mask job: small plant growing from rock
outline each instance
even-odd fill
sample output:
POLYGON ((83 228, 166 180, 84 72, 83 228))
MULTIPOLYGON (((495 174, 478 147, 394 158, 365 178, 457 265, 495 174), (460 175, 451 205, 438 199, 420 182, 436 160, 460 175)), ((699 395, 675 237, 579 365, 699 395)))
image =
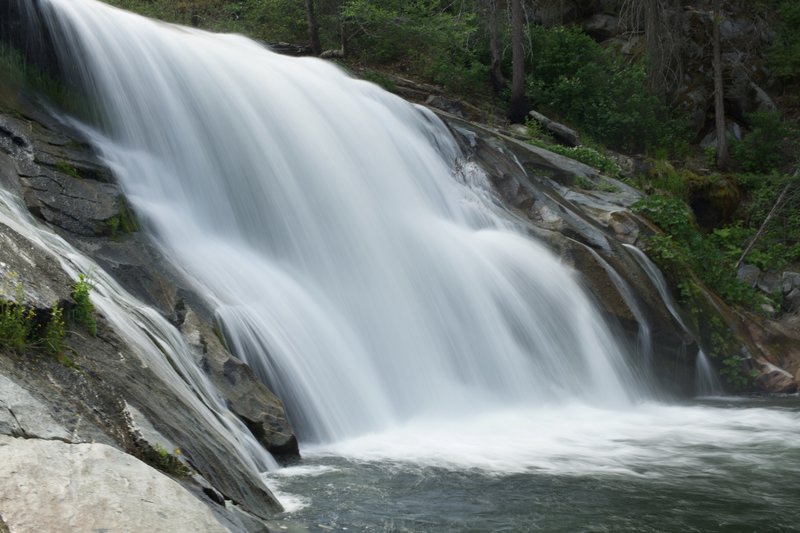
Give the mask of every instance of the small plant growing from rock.
POLYGON ((59 357, 63 354, 64 346, 64 339, 66 331, 65 321, 63 315, 63 310, 57 301, 51 308, 51 315, 42 335, 43 349, 52 355, 59 357))
POLYGON ((16 273, 11 273, 6 275, 0 290, 0 348, 7 348, 18 352, 25 349, 34 326, 35 312, 31 309, 27 309, 23 302, 24 296, 22 284, 19 280, 16 273))
POLYGON ((91 280, 81 273, 79 279, 73 287, 71 295, 75 305, 72 311, 73 319, 77 322, 85 326, 92 336, 96 336, 97 332, 97 326, 94 314, 94 307, 90 299, 90 293, 93 286, 91 280))
POLYGON ((190 469, 180 461, 181 450, 177 447, 171 455, 166 448, 157 442, 153 447, 149 457, 153 466, 165 473, 180 477, 185 477, 191 474, 190 469))

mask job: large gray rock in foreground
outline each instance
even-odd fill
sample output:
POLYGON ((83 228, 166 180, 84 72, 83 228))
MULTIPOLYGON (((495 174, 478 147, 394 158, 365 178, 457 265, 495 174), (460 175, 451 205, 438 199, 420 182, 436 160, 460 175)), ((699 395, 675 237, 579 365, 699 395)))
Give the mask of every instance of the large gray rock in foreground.
POLYGON ((4 520, 11 531, 132 532, 225 532, 210 510, 178 483, 131 456, 104 444, 71 444, 59 441, 33 440, 0 436, 0 506, 4 520))

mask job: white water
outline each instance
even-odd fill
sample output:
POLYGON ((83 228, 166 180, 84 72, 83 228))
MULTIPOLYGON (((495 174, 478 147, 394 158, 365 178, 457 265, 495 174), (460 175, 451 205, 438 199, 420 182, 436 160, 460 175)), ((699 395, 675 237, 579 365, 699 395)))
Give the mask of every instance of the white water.
MULTIPOLYGON (((451 138, 435 118, 365 83, 349 79, 325 62, 278 57, 239 37, 219 36, 152 23, 87 0, 44 0, 53 9, 51 23, 62 28, 65 61, 80 62, 93 101, 101 102, 103 121, 88 130, 115 169, 137 211, 166 251, 216 304, 230 344, 282 395, 303 438, 303 452, 310 457, 344 456, 358 460, 410 463, 502 473, 610 474, 642 477, 673 476, 680 482, 728 455, 753 468, 769 464, 771 449, 797 453, 798 414, 778 409, 721 409, 636 403, 646 392, 626 372, 621 354, 567 268, 496 215, 485 179, 467 165, 451 170, 458 156, 451 138)), ((169 376, 190 394, 206 395, 201 374, 187 368, 188 384, 178 374, 169 376)), ((325 475, 325 466, 270 474, 273 486, 294 477, 325 475)), ((305 498, 283 496, 288 509, 300 509, 309 503, 305 498)), ((98 304, 124 328, 127 315, 98 304)), ((222 428, 238 439, 238 428, 222 428)), ((375 504, 386 514, 386 498, 375 504)))
MULTIPOLYGON (((675 302, 670 292, 666 281, 661 271, 643 251, 633 245, 623 244, 631 253, 648 276, 651 282, 658 292, 664 304, 671 315, 684 331, 691 334, 689 329, 678 312, 675 302)), ((708 396, 721 394, 724 389, 712 364, 702 349, 698 349, 695 366, 696 393, 700 396, 708 396)))
POLYGON ((214 35, 155 23, 89 0, 48 0, 52 24, 62 40, 65 62, 81 58, 80 70, 91 99, 101 107, 102 125, 91 134, 113 166, 137 212, 173 260, 189 272, 217 306, 228 342, 281 396, 303 441, 329 442, 387 427, 421 415, 447 421, 515 406, 554 404, 583 399, 597 405, 627 405, 640 394, 640 387, 627 373, 621 353, 570 272, 554 256, 494 214, 484 179, 474 173, 454 172, 458 151, 446 128, 431 114, 362 81, 353 80, 325 61, 281 57, 242 37, 214 35))

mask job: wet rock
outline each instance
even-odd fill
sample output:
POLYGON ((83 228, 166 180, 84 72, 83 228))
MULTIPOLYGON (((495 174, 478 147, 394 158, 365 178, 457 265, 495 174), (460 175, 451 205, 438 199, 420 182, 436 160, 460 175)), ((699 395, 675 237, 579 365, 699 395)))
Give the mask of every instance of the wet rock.
POLYGON ((104 444, 70 444, 58 441, 28 440, 0 436, 0 507, 3 511, 3 517, 12 531, 188 531, 226 532, 207 508, 178 483, 131 456, 104 444))
POLYGON ((737 279, 742 282, 754 288, 757 285, 761 272, 759 268, 753 265, 746 264, 742 264, 739 268, 737 272, 737 279))
POLYGON ((783 281, 780 274, 768 272, 761 275, 757 283, 757 287, 763 292, 770 294, 783 291, 782 290, 783 281))
POLYGON ((762 389, 771 393, 795 393, 798 389, 798 385, 793 376, 788 372, 770 363, 765 363, 762 368, 761 375, 757 378, 757 382, 762 389))
POLYGON ((620 29, 619 18, 610 14, 602 13, 598 13, 583 22, 582 26, 585 32, 599 41, 603 41, 617 35, 620 29))
POLYGON ((36 399, 26 390, 5 376, 0 375, 0 434, 18 437, 52 440, 71 441, 71 435, 50 415, 49 410, 45 405, 36 399))
POLYGON ((800 289, 800 273, 785 271, 782 275, 782 290, 784 294, 788 294, 796 289, 800 289))
POLYGON ((787 311, 792 312, 796 312, 800 311, 800 288, 795 288, 785 296, 784 301, 784 306, 787 311))
POLYGON ((286 418, 282 403, 253 373, 249 366, 230 354, 213 331, 199 320, 197 314, 189 308, 186 312, 181 329, 192 344, 201 361, 200 363, 216 387, 227 400, 228 406, 245 424, 264 447, 279 459, 291 459, 299 457, 298 442, 286 418))
MULTIPOLYGON (((18 178, 14 188, 21 189, 24 201, 33 214, 51 224, 78 235, 107 235, 116 236, 117 232, 132 231, 135 227, 131 213, 118 187, 111 183, 111 174, 86 144, 50 130, 36 123, 0 115, 0 132, 5 139, 0 145, 0 151, 12 156, 12 161, 6 161, 6 174, 14 167, 18 178)), ((3 178, 5 182, 14 181, 10 178, 3 178)))
POLYGON ((438 95, 431 95, 424 101, 425 105, 434 107, 453 114, 460 117, 464 117, 465 112, 464 105, 457 100, 438 95))
POLYGON ((639 239, 640 231, 638 224, 631 214, 625 211, 614 211, 609 216, 608 222, 609 226, 614 232, 617 239, 627 244, 633 244, 639 239))

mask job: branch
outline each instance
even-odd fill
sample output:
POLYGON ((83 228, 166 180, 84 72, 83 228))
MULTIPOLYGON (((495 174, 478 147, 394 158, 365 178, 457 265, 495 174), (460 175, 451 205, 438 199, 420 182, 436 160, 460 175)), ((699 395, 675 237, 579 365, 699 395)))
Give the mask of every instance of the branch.
POLYGON ((780 208, 784 202, 787 194, 795 183, 795 179, 800 175, 800 169, 795 171, 792 179, 784 188, 756 234, 745 249, 736 264, 735 269, 737 271, 747 255, 764 232, 768 224, 774 215, 780 208))

